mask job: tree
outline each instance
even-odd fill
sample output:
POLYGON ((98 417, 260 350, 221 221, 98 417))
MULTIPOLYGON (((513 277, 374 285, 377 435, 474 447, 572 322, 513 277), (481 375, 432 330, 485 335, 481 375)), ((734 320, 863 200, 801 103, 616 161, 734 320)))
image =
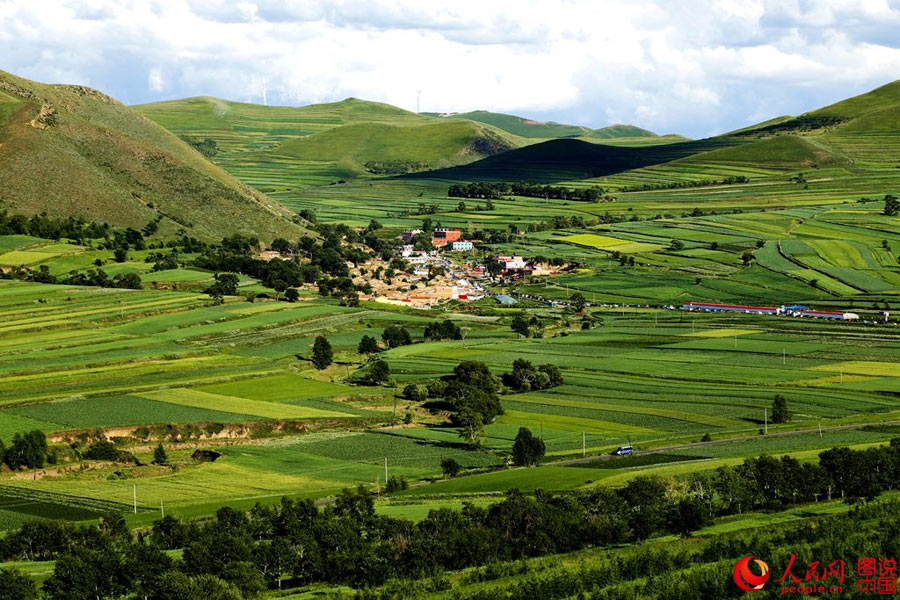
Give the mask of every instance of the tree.
POLYGON ((385 361, 380 359, 372 362, 366 377, 369 382, 373 384, 386 383, 390 380, 390 369, 389 364, 385 361))
POLYGON ((294 248, 293 244, 283 238, 277 238, 272 241, 270 248, 275 251, 283 254, 293 252, 294 248))
POLYGON ((357 354, 365 354, 370 359, 371 354, 379 352, 378 343, 375 337, 367 335, 364 335, 359 342, 357 349, 357 354))
POLYGON ((460 428, 459 437, 464 439, 470 445, 474 447, 480 446, 484 433, 484 420, 482 414, 469 408, 465 408, 456 415, 456 422, 460 428))
POLYGON ((454 477, 458 475, 461 470, 461 466, 455 459, 451 458, 446 458, 441 461, 441 468, 444 475, 448 477, 454 477))
POLYGON ((99 598, 118 598, 124 596, 131 586, 130 578, 122 555, 114 549, 106 537, 99 537, 95 541, 106 541, 98 546, 88 547, 77 543, 68 551, 57 559, 52 576, 43 584, 43 593, 51 600, 95 600, 99 598))
POLYGON ((14 568, 8 569, 0 569, 0 600, 36 600, 38 596, 37 588, 33 578, 14 568))
POLYGON ((524 337, 529 337, 530 329, 527 320, 521 315, 516 315, 512 320, 510 326, 512 331, 524 337))
POLYGON ((45 434, 37 429, 24 434, 15 434, 11 445, 4 454, 4 462, 13 470, 25 467, 32 469, 38 469, 43 468, 47 454, 47 443, 45 434))
POLYGON ((900 215, 900 199, 894 196, 889 194, 884 197, 884 209, 883 214, 886 216, 895 216, 900 215))
POLYGON ((520 427, 515 439, 512 450, 514 464, 521 466, 531 466, 536 465, 546 452, 545 444, 541 438, 534 437, 530 429, 524 427, 520 427))
POLYGON ((313 352, 312 361, 316 368, 320 370, 327 368, 333 361, 333 351, 331 345, 325 337, 321 335, 316 337, 313 346, 313 352))
POLYGON ((455 325, 450 319, 443 320, 445 321, 429 323, 425 326, 424 337, 431 340, 462 340, 462 332, 459 326, 455 325))
POLYGON ((223 570, 220 576, 222 580, 235 586, 240 591, 243 598, 257 598, 266 588, 266 582, 261 572, 255 568, 252 562, 248 561, 236 561, 228 564, 223 570))
POLYGON ((752 251, 746 249, 741 255, 741 259, 744 266, 749 266, 754 258, 752 251))
POLYGON ((505 270, 505 264, 497 261, 491 261, 486 263, 486 269, 492 278, 496 277, 505 270))
POLYGON ((426 395, 417 385, 410 383, 405 386, 402 391, 402 396, 408 400, 415 402, 425 400, 426 395))
POLYGON ((165 464, 168 458, 165 450, 161 443, 159 443, 154 451, 154 458, 153 462, 156 464, 165 464))
POLYGON ((556 365, 547 363, 539 366, 537 370, 545 374, 546 374, 549 380, 549 384, 548 387, 556 387, 563 384, 564 380, 560 370, 556 365))
POLYGON ((292 287, 285 290, 285 299, 289 302, 296 302, 299 298, 299 292, 294 288, 292 287))
POLYGON ((114 249, 114 258, 116 262, 121 263, 127 261, 127 248, 119 246, 114 249))
POLYGON ((152 592, 147 600, 242 600, 243 596, 237 587, 212 575, 206 574, 191 577, 179 571, 169 571, 161 576, 156 583, 152 592))
POLYGON ((430 234, 425 232, 414 235, 412 240, 414 249, 418 251, 425 251, 427 252, 433 250, 433 242, 430 234))
POLYGON ((711 520, 705 503, 701 499, 690 497, 692 498, 683 498, 672 506, 669 516, 669 529, 673 532, 687 538, 695 531, 709 524, 711 520))
POLYGON ((215 282, 204 291, 216 299, 226 295, 233 295, 237 293, 237 286, 239 282, 238 276, 233 273, 217 273, 215 276, 215 282))
POLYGON ((388 479, 385 486, 385 490, 387 493, 391 493, 408 489, 408 482, 404 476, 397 477, 392 475, 388 479))
POLYGON ((792 416, 788 407, 787 400, 780 394, 774 397, 771 412, 771 422, 775 424, 790 422, 792 416))
POLYGON ((684 249, 684 244, 681 240, 677 239, 673 239, 670 243, 670 249, 674 251, 679 251, 683 249, 684 249))
POLYGON ((581 312, 585 307, 587 303, 585 297, 579 292, 577 292, 569 297, 569 303, 577 312, 581 312))
POLYGON ((389 348, 394 348, 405 345, 412 344, 409 332, 404 327, 397 325, 391 325, 385 329, 382 335, 382 339, 389 348))

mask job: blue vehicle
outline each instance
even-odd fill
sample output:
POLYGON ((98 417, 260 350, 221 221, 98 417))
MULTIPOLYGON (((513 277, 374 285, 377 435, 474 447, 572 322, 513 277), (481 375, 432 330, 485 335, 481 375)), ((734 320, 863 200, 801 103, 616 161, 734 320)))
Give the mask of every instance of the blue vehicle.
POLYGON ((632 445, 625 445, 623 446, 619 446, 612 454, 616 456, 622 456, 631 455, 635 452, 632 445))

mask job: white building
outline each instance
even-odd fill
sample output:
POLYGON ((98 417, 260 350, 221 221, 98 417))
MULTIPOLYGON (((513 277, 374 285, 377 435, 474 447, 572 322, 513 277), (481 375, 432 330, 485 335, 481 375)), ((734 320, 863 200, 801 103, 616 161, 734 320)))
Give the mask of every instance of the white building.
POLYGON ((522 256, 499 256, 495 259, 504 265, 505 270, 525 269, 526 263, 522 256))
POLYGON ((451 251, 468 251, 473 249, 473 243, 470 241, 455 241, 451 243, 451 251))

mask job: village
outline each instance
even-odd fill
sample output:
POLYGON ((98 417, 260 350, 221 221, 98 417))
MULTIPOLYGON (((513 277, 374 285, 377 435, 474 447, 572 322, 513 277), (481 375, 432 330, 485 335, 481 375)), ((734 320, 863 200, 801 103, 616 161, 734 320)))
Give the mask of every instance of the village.
MULTIPOLYGON (((347 263, 353 283, 364 290, 358 292, 359 299, 416 308, 429 308, 448 301, 471 302, 493 296, 500 304, 515 304, 515 300, 507 295, 493 293, 487 284, 509 283, 526 276, 559 275, 560 268, 518 256, 479 254, 476 241, 463 239, 461 228, 438 228, 430 232, 419 229, 406 230, 394 238, 396 254, 401 258, 404 269, 397 269, 398 262, 394 260, 386 261, 376 256, 360 264, 347 263), (390 277, 372 277, 384 273, 391 273, 390 277)), ((260 252, 259 258, 266 260, 291 258, 286 253, 271 249, 260 252)))

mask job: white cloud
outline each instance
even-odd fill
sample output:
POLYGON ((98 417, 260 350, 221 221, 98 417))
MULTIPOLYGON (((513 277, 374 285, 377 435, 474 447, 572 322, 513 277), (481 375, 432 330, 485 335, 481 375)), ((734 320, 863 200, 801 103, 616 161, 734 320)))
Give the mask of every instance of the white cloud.
POLYGON ((148 74, 148 86, 150 91, 157 92, 163 91, 165 84, 161 69, 157 68, 151 68, 148 74))
POLYGON ((495 110, 598 127, 613 121, 630 122, 655 130, 701 136, 732 129, 776 115, 800 113, 893 80, 900 74, 900 4, 895 0, 825 0, 816 2, 775 0, 664 1, 588 0, 462 0, 442 4, 408 0, 245 0, 60 0, 52 11, 30 0, 0 0, 0 43, 4 47, 2 68, 37 80, 91 84, 131 104, 200 94, 260 102, 263 88, 267 88, 269 103, 297 104, 360 97, 415 109, 416 89, 422 89, 422 110, 495 110))

